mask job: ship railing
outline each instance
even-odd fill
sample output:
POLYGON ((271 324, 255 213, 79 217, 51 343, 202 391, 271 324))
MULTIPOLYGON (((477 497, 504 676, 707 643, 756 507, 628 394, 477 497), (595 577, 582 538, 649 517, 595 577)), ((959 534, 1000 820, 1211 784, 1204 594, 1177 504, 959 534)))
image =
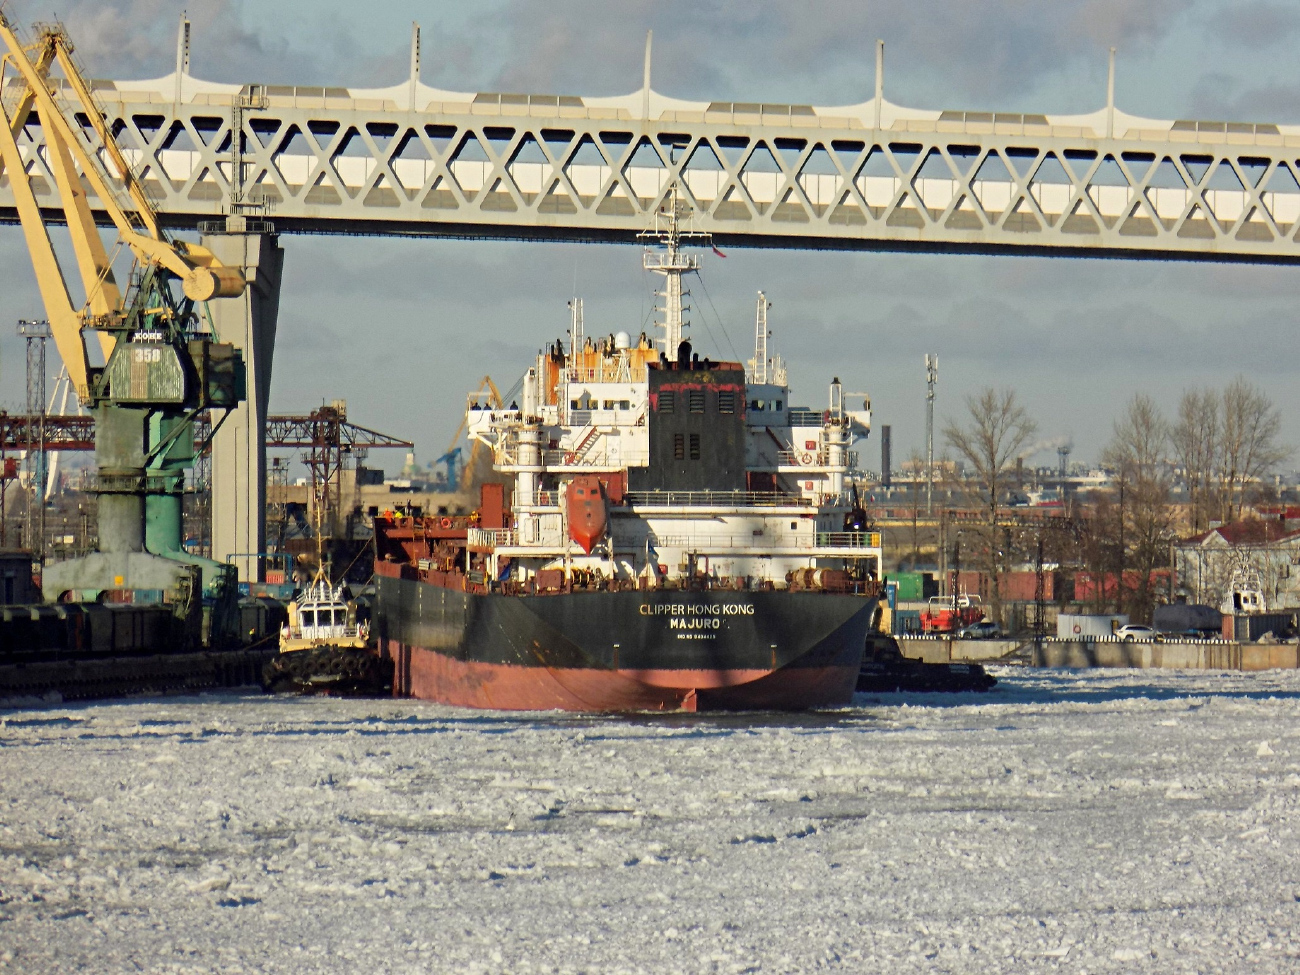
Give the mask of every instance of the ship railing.
POLYGON ((787 411, 786 417, 790 427, 821 427, 827 418, 822 411, 792 409, 787 411))
POLYGON ((820 532, 811 537, 806 535, 792 536, 755 534, 751 532, 742 535, 702 533, 683 535, 652 534, 649 539, 651 546, 658 548, 676 548, 704 552, 712 550, 807 551, 830 549, 842 550, 847 549, 868 553, 881 549, 881 532, 820 532))
MULTIPOLYGON (((558 449, 544 449, 540 452, 542 465, 551 470, 569 467, 636 467, 647 466, 649 462, 649 451, 623 449, 616 457, 610 456, 607 444, 597 444, 581 456, 575 456, 573 451, 558 449)), ((519 465, 519 444, 504 444, 500 449, 497 464, 508 467, 519 465)))
POLYGON ((776 492, 724 491, 687 491, 653 490, 628 492, 624 495, 625 503, 633 507, 808 507, 816 503, 808 498, 776 492))
POLYGON ((471 548, 492 549, 516 545, 516 531, 512 529, 486 529, 470 527, 467 534, 467 545, 471 548))
POLYGON ((779 466, 805 466, 809 467, 825 465, 825 454, 818 450, 779 450, 777 457, 779 466))
POLYGON ((860 548, 877 549, 881 547, 881 532, 865 532, 843 531, 841 532, 820 532, 816 534, 816 548, 860 548))
POLYGON ((629 359, 625 362, 618 356, 599 358, 597 367, 568 366, 565 370, 568 383, 632 383, 644 381, 645 364, 629 359))
POLYGON ((567 413, 569 427, 580 428, 596 424, 602 427, 614 427, 643 426, 645 421, 645 407, 637 408, 630 406, 626 409, 619 407, 612 408, 576 409, 570 407, 567 413))
POLYGON ((315 640, 338 639, 349 639, 364 636, 362 629, 363 624, 355 624, 351 625, 323 625, 301 626, 290 628, 290 637, 296 639, 315 640))
MULTIPOLYGON (((807 508, 815 507, 824 502, 837 500, 828 494, 811 497, 772 492, 722 491, 679 491, 656 490, 626 492, 623 496, 623 504, 630 507, 717 507, 752 508, 758 507, 807 508)), ((532 495, 530 507, 559 507, 562 492, 551 490, 539 490, 532 495)), ((624 452, 622 462, 628 466, 639 466, 629 459, 632 455, 624 452)))
MULTIPOLYGON (((779 450, 777 456, 777 464, 782 467, 806 467, 813 468, 830 466, 828 452, 824 450, 779 450)), ((854 468, 858 466, 859 454, 855 451, 844 451, 844 466, 848 468, 854 468)))

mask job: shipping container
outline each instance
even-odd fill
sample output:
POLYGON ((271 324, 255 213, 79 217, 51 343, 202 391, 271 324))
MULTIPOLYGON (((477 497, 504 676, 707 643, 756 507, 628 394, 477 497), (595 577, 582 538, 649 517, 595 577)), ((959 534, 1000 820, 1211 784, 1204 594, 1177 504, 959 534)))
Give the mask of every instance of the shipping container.
POLYGON ((1289 639, 1297 634, 1298 613, 1292 611, 1252 614, 1224 615, 1222 623, 1222 635, 1226 639, 1244 643, 1253 643, 1270 632, 1275 639, 1289 639))
MULTIPOLYGON (((999 592, 1003 600, 1010 601, 1031 602, 1037 599, 1038 572, 1031 570, 1018 570, 1002 574, 999 578, 999 592)), ((1045 570, 1042 575, 1044 601, 1053 602, 1057 599, 1059 573, 1054 570, 1045 570)))
POLYGON ((898 583, 898 599, 902 601, 924 601, 938 594, 938 584, 932 572, 900 572, 891 576, 891 580, 898 583))
MULTIPOLYGON (((1105 573, 1102 578, 1086 571, 1080 571, 1075 574, 1075 586, 1074 599, 1080 602, 1085 602, 1096 599, 1100 589, 1105 599, 1113 599, 1117 593, 1117 574, 1112 572, 1105 573)), ((1169 588, 1170 569, 1158 569, 1151 572, 1148 582, 1148 591, 1158 594, 1166 594, 1169 588)), ((1141 573, 1135 570, 1124 570, 1123 581, 1125 592, 1136 593, 1141 589, 1141 573)))
POLYGON ((1116 630, 1130 622, 1127 614, 1112 614, 1094 615, 1060 614, 1057 619, 1057 638, 1062 639, 1081 639, 1113 636, 1116 630))
POLYGON ((1153 615, 1153 627, 1162 632, 1176 634, 1187 634, 1194 631, 1209 635, 1219 634, 1222 628, 1222 615, 1219 610, 1211 606, 1180 603, 1155 607, 1153 615))
POLYGON ((987 602, 992 593, 988 584, 986 574, 980 571, 964 570, 956 573, 959 593, 970 595, 977 595, 983 600, 987 602))

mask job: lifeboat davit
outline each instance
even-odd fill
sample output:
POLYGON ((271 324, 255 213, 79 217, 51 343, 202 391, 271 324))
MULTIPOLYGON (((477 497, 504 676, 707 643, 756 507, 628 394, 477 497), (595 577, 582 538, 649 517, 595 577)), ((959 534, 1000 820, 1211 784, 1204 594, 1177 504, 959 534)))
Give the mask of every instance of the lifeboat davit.
POLYGON ((606 496, 602 482, 595 475, 583 475, 574 478, 568 485, 566 492, 567 519, 569 537, 582 548, 589 555, 598 541, 604 536, 607 526, 606 496))

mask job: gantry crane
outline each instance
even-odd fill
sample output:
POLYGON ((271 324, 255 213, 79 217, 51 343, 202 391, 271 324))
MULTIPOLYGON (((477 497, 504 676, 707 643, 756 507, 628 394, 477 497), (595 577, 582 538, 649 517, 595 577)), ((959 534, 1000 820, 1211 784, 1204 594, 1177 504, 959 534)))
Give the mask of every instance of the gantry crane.
POLYGON ((223 266, 208 249, 168 237, 73 59, 73 47, 61 25, 36 25, 37 42, 25 45, 0 12, 0 39, 6 51, 0 59, 0 160, 10 184, 55 342, 80 400, 94 413, 100 550, 85 557, 44 567, 43 589, 47 598, 95 598, 109 590, 158 590, 191 625, 197 620, 198 589, 233 610, 234 578, 227 566, 186 555, 181 544, 184 472, 194 457, 193 421, 202 410, 232 410, 245 397, 242 354, 230 344, 216 342, 206 322, 206 301, 242 295, 247 283, 240 269, 223 266), (57 259, 17 139, 34 110, 43 128, 48 157, 85 293, 85 303, 75 304, 57 259), (95 194, 135 261, 126 295, 120 289, 88 204, 86 185, 95 194), (92 364, 87 337, 94 337, 104 365, 92 364), (61 81, 49 73, 56 64, 63 72, 61 81))

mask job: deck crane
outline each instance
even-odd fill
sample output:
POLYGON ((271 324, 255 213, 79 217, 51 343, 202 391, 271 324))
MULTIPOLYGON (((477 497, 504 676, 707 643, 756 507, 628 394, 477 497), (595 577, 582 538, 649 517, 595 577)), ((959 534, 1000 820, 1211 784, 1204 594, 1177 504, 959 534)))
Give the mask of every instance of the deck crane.
POLYGON ((45 566, 42 583, 46 598, 97 598, 108 590, 160 591, 193 636, 200 618, 198 592, 218 601, 213 624, 232 609, 236 583, 228 567, 186 554, 181 543, 184 472, 194 458, 193 420, 204 410, 232 410, 245 398, 243 358, 233 345, 217 342, 204 320, 208 300, 241 296, 247 284, 240 269, 223 266, 207 248, 168 237, 72 57, 73 46, 61 25, 36 25, 37 42, 25 45, 0 12, 0 89, 6 96, 0 110, 0 165, 10 184, 55 342, 77 395, 95 416, 99 550, 82 558, 45 566), (52 172, 86 299, 76 305, 52 246, 48 226, 17 139, 34 111, 43 129, 52 172), (125 296, 120 288, 87 201, 87 186, 110 217, 135 263, 125 296), (90 338, 103 356, 103 366, 91 363, 90 338), (64 78, 49 74, 56 63, 64 78))
MULTIPOLYGON (((490 376, 484 376, 475 391, 468 394, 467 405, 469 409, 500 409, 504 408, 503 399, 497 386, 490 376)), ((472 479, 482 453, 486 448, 482 442, 474 439, 469 456, 461 468, 461 474, 458 482, 451 478, 451 465, 449 465, 447 480, 447 491, 468 490, 472 485, 472 479)), ((457 445, 468 424, 468 410, 463 416, 447 451, 437 462, 451 456, 453 451, 459 453, 457 445)))

